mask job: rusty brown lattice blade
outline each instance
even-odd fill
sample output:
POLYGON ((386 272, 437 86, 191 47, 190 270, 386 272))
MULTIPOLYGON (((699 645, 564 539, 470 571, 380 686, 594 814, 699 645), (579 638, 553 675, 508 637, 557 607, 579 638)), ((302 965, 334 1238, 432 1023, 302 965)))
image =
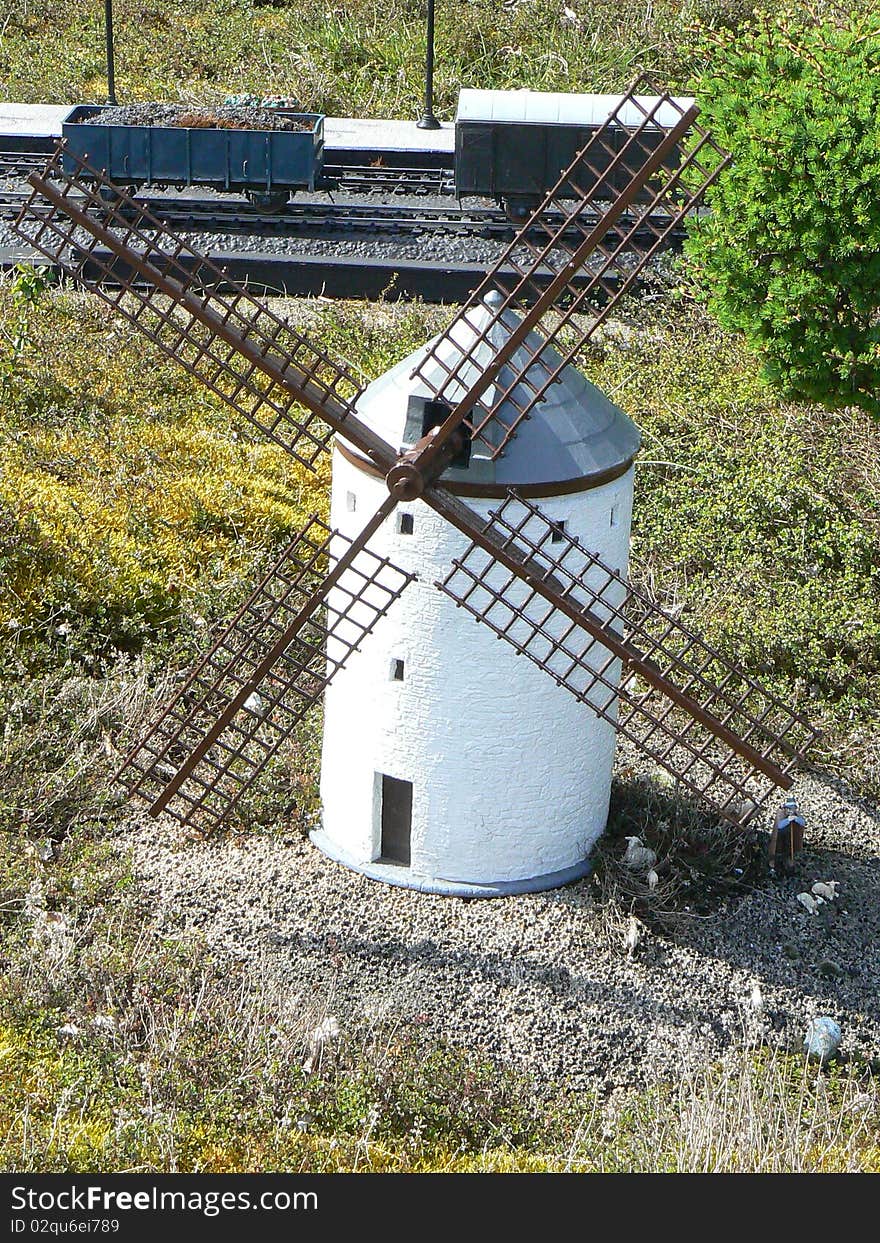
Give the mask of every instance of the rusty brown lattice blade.
MULTIPOLYGON (((351 542, 314 517, 282 554, 191 676, 122 765, 117 778, 133 798, 146 803, 154 815, 165 809, 185 824, 207 831, 228 817, 323 693, 333 676, 340 670, 414 577, 363 547, 369 534, 351 542)), ((379 512, 381 521, 394 506, 390 498, 379 512)), ((378 524, 374 519, 365 529, 371 534, 378 524)))
POLYGON ((789 788, 793 769, 819 735, 806 720, 676 620, 669 617, 528 501, 511 494, 485 525, 485 535, 501 547, 496 552, 483 540, 473 542, 438 588, 535 663, 670 774, 683 788, 704 799, 726 818, 739 822, 749 818, 777 787, 789 788))
POLYGON ((566 365, 574 358, 656 255, 666 248, 687 214, 694 210, 729 158, 698 124, 694 101, 638 93, 644 83, 638 83, 616 104, 459 313, 413 373, 451 409, 449 424, 465 419, 473 436, 497 458, 566 365), (609 188, 619 187, 615 201, 607 202, 609 188))
POLYGON ((361 388, 351 374, 241 287, 233 283, 220 268, 172 232, 158 218, 85 161, 64 151, 62 142, 41 174, 31 176, 32 194, 13 226, 18 236, 55 263, 68 276, 100 297, 170 357, 225 401, 254 428, 313 470, 335 431, 344 430, 369 453, 376 448, 373 437, 362 435, 353 409, 361 388))

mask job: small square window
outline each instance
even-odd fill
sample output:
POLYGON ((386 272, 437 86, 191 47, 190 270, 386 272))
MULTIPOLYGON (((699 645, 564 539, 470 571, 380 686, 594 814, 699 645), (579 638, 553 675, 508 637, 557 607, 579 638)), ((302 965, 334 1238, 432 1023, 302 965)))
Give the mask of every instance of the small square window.
POLYGON ((414 515, 410 513, 400 513, 399 520, 398 530, 400 534, 411 535, 414 533, 414 515))
POLYGON ((391 680, 398 681, 404 681, 404 671, 405 667, 404 660, 396 658, 392 660, 391 667, 391 680))
POLYGON ((550 524, 552 525, 551 543, 555 544, 562 542, 565 536, 566 520, 550 524))
POLYGON ((355 512, 357 508, 357 498, 355 493, 348 491, 346 494, 346 510, 349 512, 355 512))

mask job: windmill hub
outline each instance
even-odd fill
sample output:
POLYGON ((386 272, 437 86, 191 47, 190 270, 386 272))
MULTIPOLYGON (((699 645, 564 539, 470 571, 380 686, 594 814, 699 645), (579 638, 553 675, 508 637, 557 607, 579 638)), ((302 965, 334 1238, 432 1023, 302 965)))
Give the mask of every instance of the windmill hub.
MULTIPOLYGON (((401 453, 400 459, 387 474, 386 483, 390 494, 399 501, 413 501, 422 495, 428 483, 432 482, 451 464, 455 465, 460 459, 466 467, 469 457, 469 442, 464 426, 456 428, 445 442, 438 447, 435 442, 440 422, 428 429, 412 448, 401 453)), ((425 406, 441 406, 444 415, 448 412, 448 408, 439 403, 425 402, 425 406)), ((427 418, 437 416, 424 415, 423 426, 427 418)))
POLYGON ((422 495, 425 485, 425 479, 415 465, 410 462, 400 462, 391 469, 386 478, 389 493, 399 501, 406 502, 415 500, 422 495))

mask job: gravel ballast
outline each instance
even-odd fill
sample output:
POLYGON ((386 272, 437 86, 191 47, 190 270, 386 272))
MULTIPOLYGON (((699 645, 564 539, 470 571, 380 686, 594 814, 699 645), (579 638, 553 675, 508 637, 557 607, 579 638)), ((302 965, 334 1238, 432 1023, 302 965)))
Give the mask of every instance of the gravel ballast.
POLYGON ((460 899, 428 895, 379 884, 330 861, 301 836, 257 835, 232 840, 187 841, 170 820, 145 824, 122 840, 133 847, 136 868, 151 895, 162 935, 197 933, 221 960, 236 962, 260 980, 267 974, 291 998, 321 998, 344 1029, 385 1014, 531 1075, 544 1087, 619 1089, 674 1075, 686 1060, 717 1058, 748 1036, 799 1053, 810 1017, 830 1014, 843 1027, 842 1057, 876 1059, 880 1050, 878 919, 880 813, 813 776, 801 778, 795 789, 808 821, 808 842, 795 876, 746 888, 741 896, 719 898, 716 909, 697 917, 683 911, 672 933, 647 932, 631 959, 623 947, 623 931, 589 879, 556 891, 498 899, 460 899), (833 923, 809 914, 796 897, 815 880, 840 882, 839 912, 833 923), (764 996, 764 1016, 749 1016, 747 1002, 756 979, 764 996))
POLYGON ((454 265, 464 263, 492 266, 503 252, 503 243, 466 235, 431 233, 404 240, 398 237, 376 235, 353 237, 340 233, 331 238, 313 238, 255 237, 244 234, 201 233, 180 234, 191 246, 205 254, 262 254, 278 256, 325 256, 330 259, 342 256, 367 260, 408 261, 454 265))

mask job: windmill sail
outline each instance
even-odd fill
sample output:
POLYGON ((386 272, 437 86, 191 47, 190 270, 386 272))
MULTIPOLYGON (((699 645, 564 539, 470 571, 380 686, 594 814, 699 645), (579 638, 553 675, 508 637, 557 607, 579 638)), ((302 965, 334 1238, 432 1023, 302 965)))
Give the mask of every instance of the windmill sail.
POLYGON ((34 190, 13 227, 21 237, 73 279, 93 292, 240 414, 252 428, 283 447, 311 470, 327 448, 334 432, 345 426, 347 436, 370 456, 376 449, 375 439, 353 414, 360 388, 352 375, 240 286, 233 285, 221 269, 171 231, 159 219, 80 158, 66 153, 61 143, 43 173, 28 178, 34 190))
POLYGON ((528 501, 511 493, 438 587, 457 604, 541 668, 691 792, 703 798, 730 820, 746 820, 776 787, 789 788, 796 761, 819 736, 806 720, 656 605, 528 501))
POLYGON ((638 82, 616 105, 568 167, 413 374, 450 407, 449 425, 466 418, 473 440, 482 441, 493 457, 500 456, 519 426, 656 255, 666 247, 685 216, 695 208, 729 159, 698 124, 694 101, 637 94, 638 82), (526 359, 501 386, 493 382, 531 331, 539 326, 543 343, 533 345, 526 359), (519 332, 496 334, 494 329, 512 309, 523 313, 519 332), (503 342, 487 363, 486 349, 496 337, 503 342), (608 204, 609 181, 621 185, 620 194, 608 204), (562 358, 547 362, 544 351, 551 344, 562 358), (598 296, 605 302, 598 311, 593 304, 598 296), (590 314, 589 323, 575 317, 590 314))
MULTIPOLYGON (((314 517, 284 551, 187 681, 127 758, 116 776, 132 797, 146 803, 153 815, 166 809, 184 823, 208 830, 229 815, 322 695, 327 683, 344 665, 414 577, 363 547, 369 535, 350 542, 314 517)), ((390 499, 367 528, 370 535, 392 506, 390 499)))

